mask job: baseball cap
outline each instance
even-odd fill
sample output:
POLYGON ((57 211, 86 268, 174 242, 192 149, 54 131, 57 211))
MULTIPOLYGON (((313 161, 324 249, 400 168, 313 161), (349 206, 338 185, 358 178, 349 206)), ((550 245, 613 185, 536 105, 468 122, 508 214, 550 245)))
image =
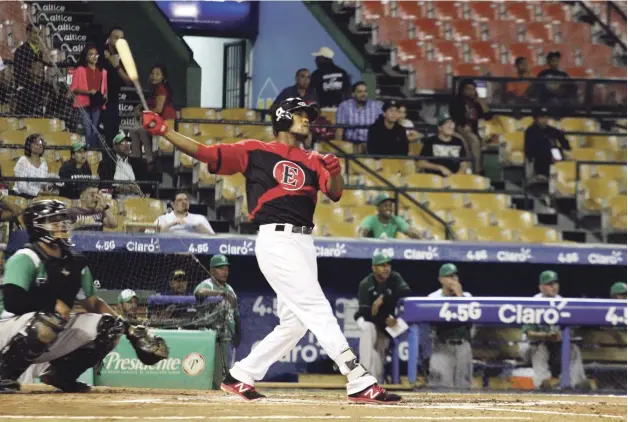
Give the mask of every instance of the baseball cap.
POLYGON ((229 266, 230 264, 226 256, 221 254, 212 257, 210 261, 210 268, 226 266, 229 266))
POLYGON ((124 140, 128 138, 129 138, 127 134, 121 131, 113 138, 113 144, 115 145, 120 143, 124 140))
POLYGON ((379 253, 380 254, 375 254, 372 258, 372 265, 379 265, 393 261, 392 260, 392 258, 386 255, 379 253))
POLYGON ((173 272, 173 278, 181 277, 185 277, 186 274, 185 271, 178 269, 173 272))
POLYGON ((549 270, 545 271, 544 271, 540 274, 539 283, 540 284, 550 284, 554 282, 558 282, 558 276, 556 272, 549 270))
POLYGON ((452 120, 451 116, 449 114, 445 113, 445 114, 440 115, 437 121, 437 125, 440 126, 447 122, 447 121, 452 120))
POLYGON ((398 108, 400 106, 399 103, 393 100, 389 101, 387 101, 383 103, 382 107, 382 111, 385 112, 389 109, 394 107, 398 108))
POLYGON ((121 303, 130 301, 133 297, 137 298, 137 296, 133 289, 125 289, 119 294, 117 300, 119 305, 121 303))
POLYGON ((313 56, 318 57, 322 57, 326 58, 331 59, 334 57, 334 53, 329 47, 323 46, 316 52, 310 54, 313 56))
POLYGON ((442 265, 439 270, 439 277, 445 277, 450 276, 457 273, 458 271, 456 266, 452 263, 449 263, 442 265))
POLYGON ((375 197, 374 202, 375 205, 378 206, 383 202, 388 200, 393 201, 395 200, 386 193, 380 193, 375 197))
POLYGON ((611 287, 610 292, 610 296, 614 296, 620 294, 626 294, 627 292, 627 284, 623 282, 615 282, 611 287))
POLYGON ((76 152, 82 149, 85 150, 87 149, 87 145, 82 142, 78 141, 74 143, 73 143, 71 147, 71 151, 74 152, 76 152))

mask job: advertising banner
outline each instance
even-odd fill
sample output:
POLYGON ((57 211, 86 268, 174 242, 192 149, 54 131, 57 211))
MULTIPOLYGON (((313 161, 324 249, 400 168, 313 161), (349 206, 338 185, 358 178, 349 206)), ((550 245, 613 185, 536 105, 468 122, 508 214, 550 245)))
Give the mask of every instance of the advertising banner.
POLYGON ((116 348, 105 357, 100 375, 95 375, 95 385, 100 385, 126 387, 143 387, 173 389, 211 389, 214 364, 214 356, 216 336, 215 332, 211 330, 200 331, 182 330, 154 330, 154 334, 163 337, 169 348, 169 358, 161 361, 157 365, 148 366, 141 363, 132 347, 126 338, 121 338, 120 342, 116 348))

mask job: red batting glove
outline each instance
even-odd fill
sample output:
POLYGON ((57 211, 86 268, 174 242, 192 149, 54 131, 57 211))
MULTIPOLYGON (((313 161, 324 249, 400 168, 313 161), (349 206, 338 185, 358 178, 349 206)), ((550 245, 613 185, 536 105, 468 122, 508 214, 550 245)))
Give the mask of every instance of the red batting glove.
POLYGON ((163 118, 158 114, 154 112, 150 111, 144 111, 142 114, 142 125, 147 132, 152 135, 162 136, 166 135, 168 131, 168 127, 163 118))
POLYGON ((323 165, 328 172, 329 172, 330 176, 334 177, 340 175, 342 169, 340 164, 340 160, 333 154, 327 154, 322 158, 323 162, 323 165))

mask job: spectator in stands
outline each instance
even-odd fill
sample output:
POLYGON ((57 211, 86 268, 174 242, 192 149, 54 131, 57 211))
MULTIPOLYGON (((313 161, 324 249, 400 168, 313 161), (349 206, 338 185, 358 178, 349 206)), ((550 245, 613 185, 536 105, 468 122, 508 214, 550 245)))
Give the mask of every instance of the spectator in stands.
POLYGON ((398 124, 398 103, 394 101, 386 101, 382 108, 383 114, 368 128, 367 149, 368 154, 387 155, 408 155, 409 147, 409 142, 404 128, 398 124))
POLYGON ((401 104, 398 108, 398 119, 397 121, 402 127, 406 129, 406 134, 409 142, 415 142, 419 140, 420 136, 419 132, 414 129, 414 123, 407 118, 407 108, 401 104))
POLYGON ((283 89, 274 101, 272 106, 274 107, 285 99, 298 97, 303 99, 305 102, 309 103, 313 102, 318 104, 318 99, 317 94, 310 80, 310 74, 309 70, 305 68, 300 68, 295 75, 295 85, 290 86, 283 89))
POLYGON ((622 300, 626 300, 627 298, 627 284, 623 282, 616 282, 611 286, 610 293, 610 298, 613 299, 622 300))
POLYGON ((184 296, 190 294, 189 289, 189 285, 188 280, 186 276, 186 272, 182 269, 178 269, 173 272, 172 277, 169 283, 169 290, 164 295, 184 296))
POLYGON ((459 85, 457 95, 450 101, 449 110, 452 118, 456 125, 455 130, 462 138, 465 143, 465 148, 474 161, 474 168, 476 173, 480 174, 483 172, 482 165, 482 142, 479 133, 479 119, 490 119, 486 102, 478 97, 477 86, 471 79, 463 79, 459 85))
POLYGON ((108 204, 104 195, 96 186, 86 186, 81 193, 78 207, 72 209, 74 220, 74 230, 95 231, 103 231, 104 228, 112 229, 116 228, 118 223, 112 207, 108 204))
POLYGON ((453 174, 466 174, 469 169, 469 162, 458 160, 467 157, 467 150, 463 141, 454 133, 455 123, 449 115, 442 115, 438 121, 438 134, 423 139, 423 146, 419 155, 420 159, 417 164, 424 172, 441 175, 447 177, 453 174))
POLYGON ((14 73, 17 87, 23 87, 28 82, 30 70, 33 62, 39 62, 46 66, 52 66, 50 60, 44 60, 44 54, 46 48, 41 37, 41 27, 38 25, 28 24, 26 28, 27 39, 22 45, 15 50, 14 55, 14 73))
MULTIPOLYGON (((522 326, 523 340, 529 342, 529 348, 525 349, 524 358, 531 360, 532 366, 534 372, 533 381, 535 388, 543 390, 552 389, 551 378, 559 376, 561 367, 561 352, 562 340, 561 327, 556 325, 538 324, 525 324, 522 326)), ((584 390, 589 390, 589 385, 585 373, 579 347, 572 343, 570 362, 570 380, 571 386, 584 390)), ((562 298, 559 294, 559 279, 556 272, 547 270, 541 273, 539 279, 539 293, 533 297, 537 298, 562 298)))
POLYGON ((386 359, 386 355, 390 341, 390 336, 386 331, 386 327, 395 327, 398 323, 394 317, 396 305, 399 299, 409 296, 413 293, 407 283, 399 273, 392 270, 391 264, 392 258, 383 254, 375 254, 372 259, 372 272, 360 282, 358 292, 359 308, 355 315, 356 322, 360 330, 359 357, 361 362, 367 370, 371 374, 377 379, 379 383, 384 383, 384 366, 386 359))
MULTIPOLYGON (((549 106, 555 106, 559 107, 564 105, 564 101, 568 99, 569 95, 573 93, 575 86, 569 84, 558 82, 549 82, 544 84, 538 84, 537 88, 538 92, 538 99, 542 105, 549 106)), ((568 74, 560 69, 561 54, 557 51, 547 53, 546 60, 548 67, 538 73, 537 77, 547 79, 560 79, 569 78, 568 74)))
POLYGON ((336 107, 347 98, 351 95, 350 87, 351 85, 350 78, 347 72, 333 62, 334 51, 327 47, 321 47, 318 51, 312 54, 315 58, 317 69, 312 73, 310 85, 312 86, 318 97, 318 102, 320 107, 336 107))
MULTIPOLYGON (((91 169, 87 160, 86 146, 81 142, 75 142, 71 148, 71 159, 63 163, 63 164, 59 170, 59 177, 62 179, 85 180, 90 180, 93 178, 91 169)), ((67 198, 74 199, 78 199, 85 186, 85 183, 79 183, 65 182, 60 189, 60 195, 67 198)))
POLYGON ((13 202, 7 199, 8 198, 0 193, 0 221, 3 222, 11 220, 19 216, 22 212, 22 208, 13 202))
MULTIPOLYGON (((37 133, 33 133, 26 138, 24 149, 24 156, 20 157, 14 168, 14 173, 15 177, 30 178, 50 178, 51 176, 49 172, 47 163, 43 156, 45 148, 45 143, 41 134, 37 133)), ((58 192, 52 183, 46 182, 19 181, 15 183, 13 190, 16 194, 28 198, 33 198, 39 195, 56 195, 58 192)))
POLYGON ((54 114, 54 101, 56 98, 56 93, 53 86, 45 80, 45 71, 44 64, 39 61, 33 61, 29 70, 24 76, 21 83, 16 89, 16 95, 17 99, 15 113, 19 116, 27 116, 29 117, 50 115, 54 114))
POLYGON ((368 91, 366 85, 363 81, 358 81, 352 87, 353 97, 340 103, 336 112, 336 124, 342 125, 363 126, 366 128, 354 129, 345 129, 339 128, 336 132, 336 139, 343 139, 357 144, 356 152, 364 152, 366 143, 368 139, 368 131, 367 127, 372 125, 382 112, 381 106, 377 101, 368 99, 368 91))
POLYGON ((189 213, 190 203, 188 194, 184 192, 180 192, 175 195, 173 207, 173 211, 159 217, 154 224, 158 226, 161 232, 175 232, 178 234, 192 234, 215 235, 215 233, 205 216, 198 214, 189 213))
POLYGON ((382 239, 392 239, 396 238, 398 231, 411 238, 418 239, 424 237, 414 228, 410 227, 406 221, 401 217, 393 214, 394 210, 394 199, 390 197, 385 193, 379 193, 373 202, 377 209, 377 214, 365 217, 360 226, 360 236, 364 237, 382 239))
MULTIPOLYGON (((508 101, 514 102, 516 103, 521 102, 525 103, 529 102, 533 90, 530 82, 524 81, 518 82, 508 82, 507 87, 508 101)), ((519 78, 532 78, 533 76, 530 72, 528 63, 525 57, 520 56, 516 58, 514 63, 515 71, 514 77, 519 78)))
POLYGON ((127 320, 130 321, 137 321, 137 316, 139 305, 138 298, 134 290, 129 289, 125 289, 119 294, 117 299, 119 310, 119 314, 127 320))
MULTIPOLYGON (((131 156, 131 140, 127 133, 121 132, 113 138, 114 158, 104 153, 103 158, 98 167, 98 174, 101 181, 119 180, 134 181, 145 181, 152 180, 152 177, 148 170, 147 164, 144 159, 131 156)), ((117 196, 135 195, 140 193, 136 184, 113 184, 117 196)), ((143 185, 138 187, 143 193, 148 193, 152 190, 150 185, 143 185)), ((109 188, 112 184, 104 181, 103 188, 109 188)))
POLYGON ((107 107, 101 117, 103 125, 104 135, 108 144, 111 145, 119 130, 120 123, 119 104, 119 96, 121 87, 132 83, 123 67, 118 53, 115 46, 115 42, 119 39, 124 38, 124 33, 121 27, 114 27, 109 30, 105 45, 99 57, 100 62, 99 66, 107 72, 107 80, 108 96, 107 107))
POLYGON ((218 389, 221 381, 229 370, 229 344, 231 343, 234 348, 238 348, 241 340, 241 325, 237 297, 234 290, 227 282, 230 270, 230 263, 225 255, 214 255, 210 261, 210 277, 195 287, 194 294, 201 304, 206 297, 220 296, 222 299, 218 304, 206 306, 204 318, 207 323, 208 327, 216 331, 216 347, 213 382, 213 388, 218 389))
POLYGON ((0 105, 9 104, 10 94, 10 83, 9 72, 1 57, 0 57, 0 105))
POLYGON ((82 50, 79 60, 79 65, 74 72, 70 89, 75 94, 74 106, 79 112, 84 130, 87 144, 91 149, 100 145, 98 133, 98 128, 101 110, 106 109, 107 95, 107 71, 99 67, 99 55, 96 46, 88 45, 82 50))
POLYGON ((524 148, 526 160, 534 171, 533 180, 540 181, 547 181, 551 164, 559 161, 563 161, 568 158, 571 148, 569 143, 562 131, 549 125, 549 114, 547 109, 543 108, 536 108, 533 112, 534 122, 525 130, 524 148))
MULTIPOLYGON (((471 389, 473 370, 473 359, 471 345, 472 332, 473 328, 471 324, 442 323, 444 324, 432 324, 432 353, 429 364, 429 386, 433 387, 467 389, 471 389)), ((470 293, 464 292, 458 276, 458 268, 452 263, 448 263, 441 266, 439 270, 439 280, 441 288, 429 294, 429 298, 454 297, 472 297, 470 293)))

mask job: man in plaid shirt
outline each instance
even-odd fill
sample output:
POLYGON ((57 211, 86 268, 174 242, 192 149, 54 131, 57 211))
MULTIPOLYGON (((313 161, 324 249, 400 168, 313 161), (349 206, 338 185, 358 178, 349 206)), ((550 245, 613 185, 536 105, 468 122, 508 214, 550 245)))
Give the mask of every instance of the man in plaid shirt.
POLYGON ((352 98, 346 100, 339 104, 336 113, 336 124, 358 126, 362 126, 365 128, 355 129, 337 129, 336 134, 336 139, 343 139, 354 143, 358 145, 358 152, 363 152, 368 138, 368 126, 372 125, 382 112, 381 104, 377 101, 368 99, 368 91, 364 81, 358 81, 352 87, 352 98))

